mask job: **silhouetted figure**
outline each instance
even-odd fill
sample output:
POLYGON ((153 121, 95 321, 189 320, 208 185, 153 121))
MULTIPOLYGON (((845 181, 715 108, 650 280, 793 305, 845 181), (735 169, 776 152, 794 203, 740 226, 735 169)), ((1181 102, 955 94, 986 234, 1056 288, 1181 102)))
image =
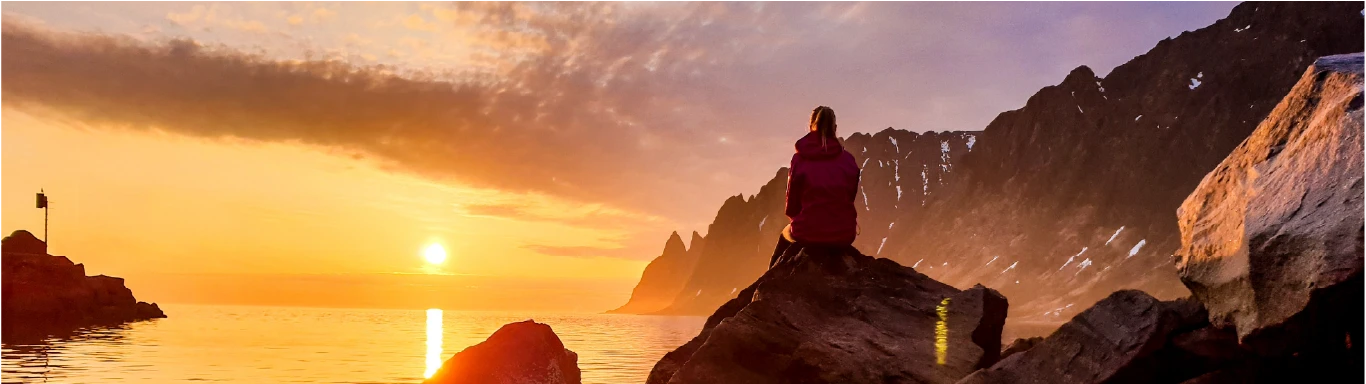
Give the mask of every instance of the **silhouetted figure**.
POLYGON ((824 248, 848 248, 858 235, 857 214, 854 204, 858 191, 860 170, 853 156, 844 150, 836 134, 836 120, 834 111, 830 107, 820 106, 813 110, 810 121, 810 132, 795 143, 796 152, 792 158, 789 172, 785 211, 791 222, 782 232, 770 262, 770 268, 793 243, 801 247, 818 246, 824 248))

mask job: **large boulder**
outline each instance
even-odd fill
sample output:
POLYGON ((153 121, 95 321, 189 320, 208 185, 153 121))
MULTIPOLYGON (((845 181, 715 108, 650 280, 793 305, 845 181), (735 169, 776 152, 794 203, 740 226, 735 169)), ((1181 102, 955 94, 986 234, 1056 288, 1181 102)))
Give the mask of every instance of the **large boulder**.
POLYGON ((1208 330, 1205 314, 1198 302, 1187 299, 1164 302, 1138 290, 1123 290, 1112 294, 1067 322, 1052 334, 1022 352, 1013 354, 987 369, 978 371, 960 381, 960 384, 995 383, 1178 383, 1219 367, 1225 362, 1218 353, 1236 348, 1236 343, 1230 339, 1217 339, 1217 330, 1208 330))
POLYGON ((1008 301, 993 290, 979 286, 961 291, 889 260, 861 255, 854 248, 826 249, 791 247, 769 271, 710 316, 699 336, 662 358, 650 373, 648 383, 776 383, 895 382, 952 383, 976 369, 992 364, 999 354, 1001 333, 1008 301))
POLYGON ((1256 130, 1213 171, 1207 175, 1178 211, 1182 245, 1176 256, 1181 280, 1209 310, 1209 319, 1215 325, 1235 328, 1242 344, 1263 356, 1314 356, 1316 362, 1335 356, 1352 365, 1339 367, 1361 378, 1361 339, 1363 319, 1363 168, 1362 53, 1319 58, 1256 130))
POLYGON ((565 348, 562 342, 548 325, 528 320, 504 325, 485 341, 465 349, 448 359, 437 372, 424 383, 430 384, 577 384, 581 382, 581 372, 577 365, 577 354, 565 348))

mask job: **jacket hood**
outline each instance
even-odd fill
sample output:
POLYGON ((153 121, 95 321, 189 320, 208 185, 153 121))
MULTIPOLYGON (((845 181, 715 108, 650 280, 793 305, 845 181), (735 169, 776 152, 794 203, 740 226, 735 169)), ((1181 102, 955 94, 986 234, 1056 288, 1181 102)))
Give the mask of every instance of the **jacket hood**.
POLYGON ((822 138, 815 132, 810 132, 795 143, 796 153, 804 158, 813 159, 823 159, 836 157, 843 152, 842 145, 838 139, 832 138, 825 139, 823 145, 822 138))

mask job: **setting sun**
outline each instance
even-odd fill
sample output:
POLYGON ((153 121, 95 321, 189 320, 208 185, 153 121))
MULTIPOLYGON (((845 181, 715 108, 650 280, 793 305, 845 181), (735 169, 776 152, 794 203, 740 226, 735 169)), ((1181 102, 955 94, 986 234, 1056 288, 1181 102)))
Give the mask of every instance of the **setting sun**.
POLYGON ((429 264, 443 264, 447 257, 446 251, 442 245, 437 243, 432 243, 425 248, 423 252, 423 257, 429 264))

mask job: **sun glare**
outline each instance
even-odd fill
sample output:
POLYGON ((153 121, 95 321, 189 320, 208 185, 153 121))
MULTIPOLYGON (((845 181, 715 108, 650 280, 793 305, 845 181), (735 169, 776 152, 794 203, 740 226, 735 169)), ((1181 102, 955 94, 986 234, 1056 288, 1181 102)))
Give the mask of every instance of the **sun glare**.
POLYGON ((430 264, 440 264, 444 263, 447 257, 447 252, 441 244, 436 243, 432 243, 423 250, 423 258, 430 264))

